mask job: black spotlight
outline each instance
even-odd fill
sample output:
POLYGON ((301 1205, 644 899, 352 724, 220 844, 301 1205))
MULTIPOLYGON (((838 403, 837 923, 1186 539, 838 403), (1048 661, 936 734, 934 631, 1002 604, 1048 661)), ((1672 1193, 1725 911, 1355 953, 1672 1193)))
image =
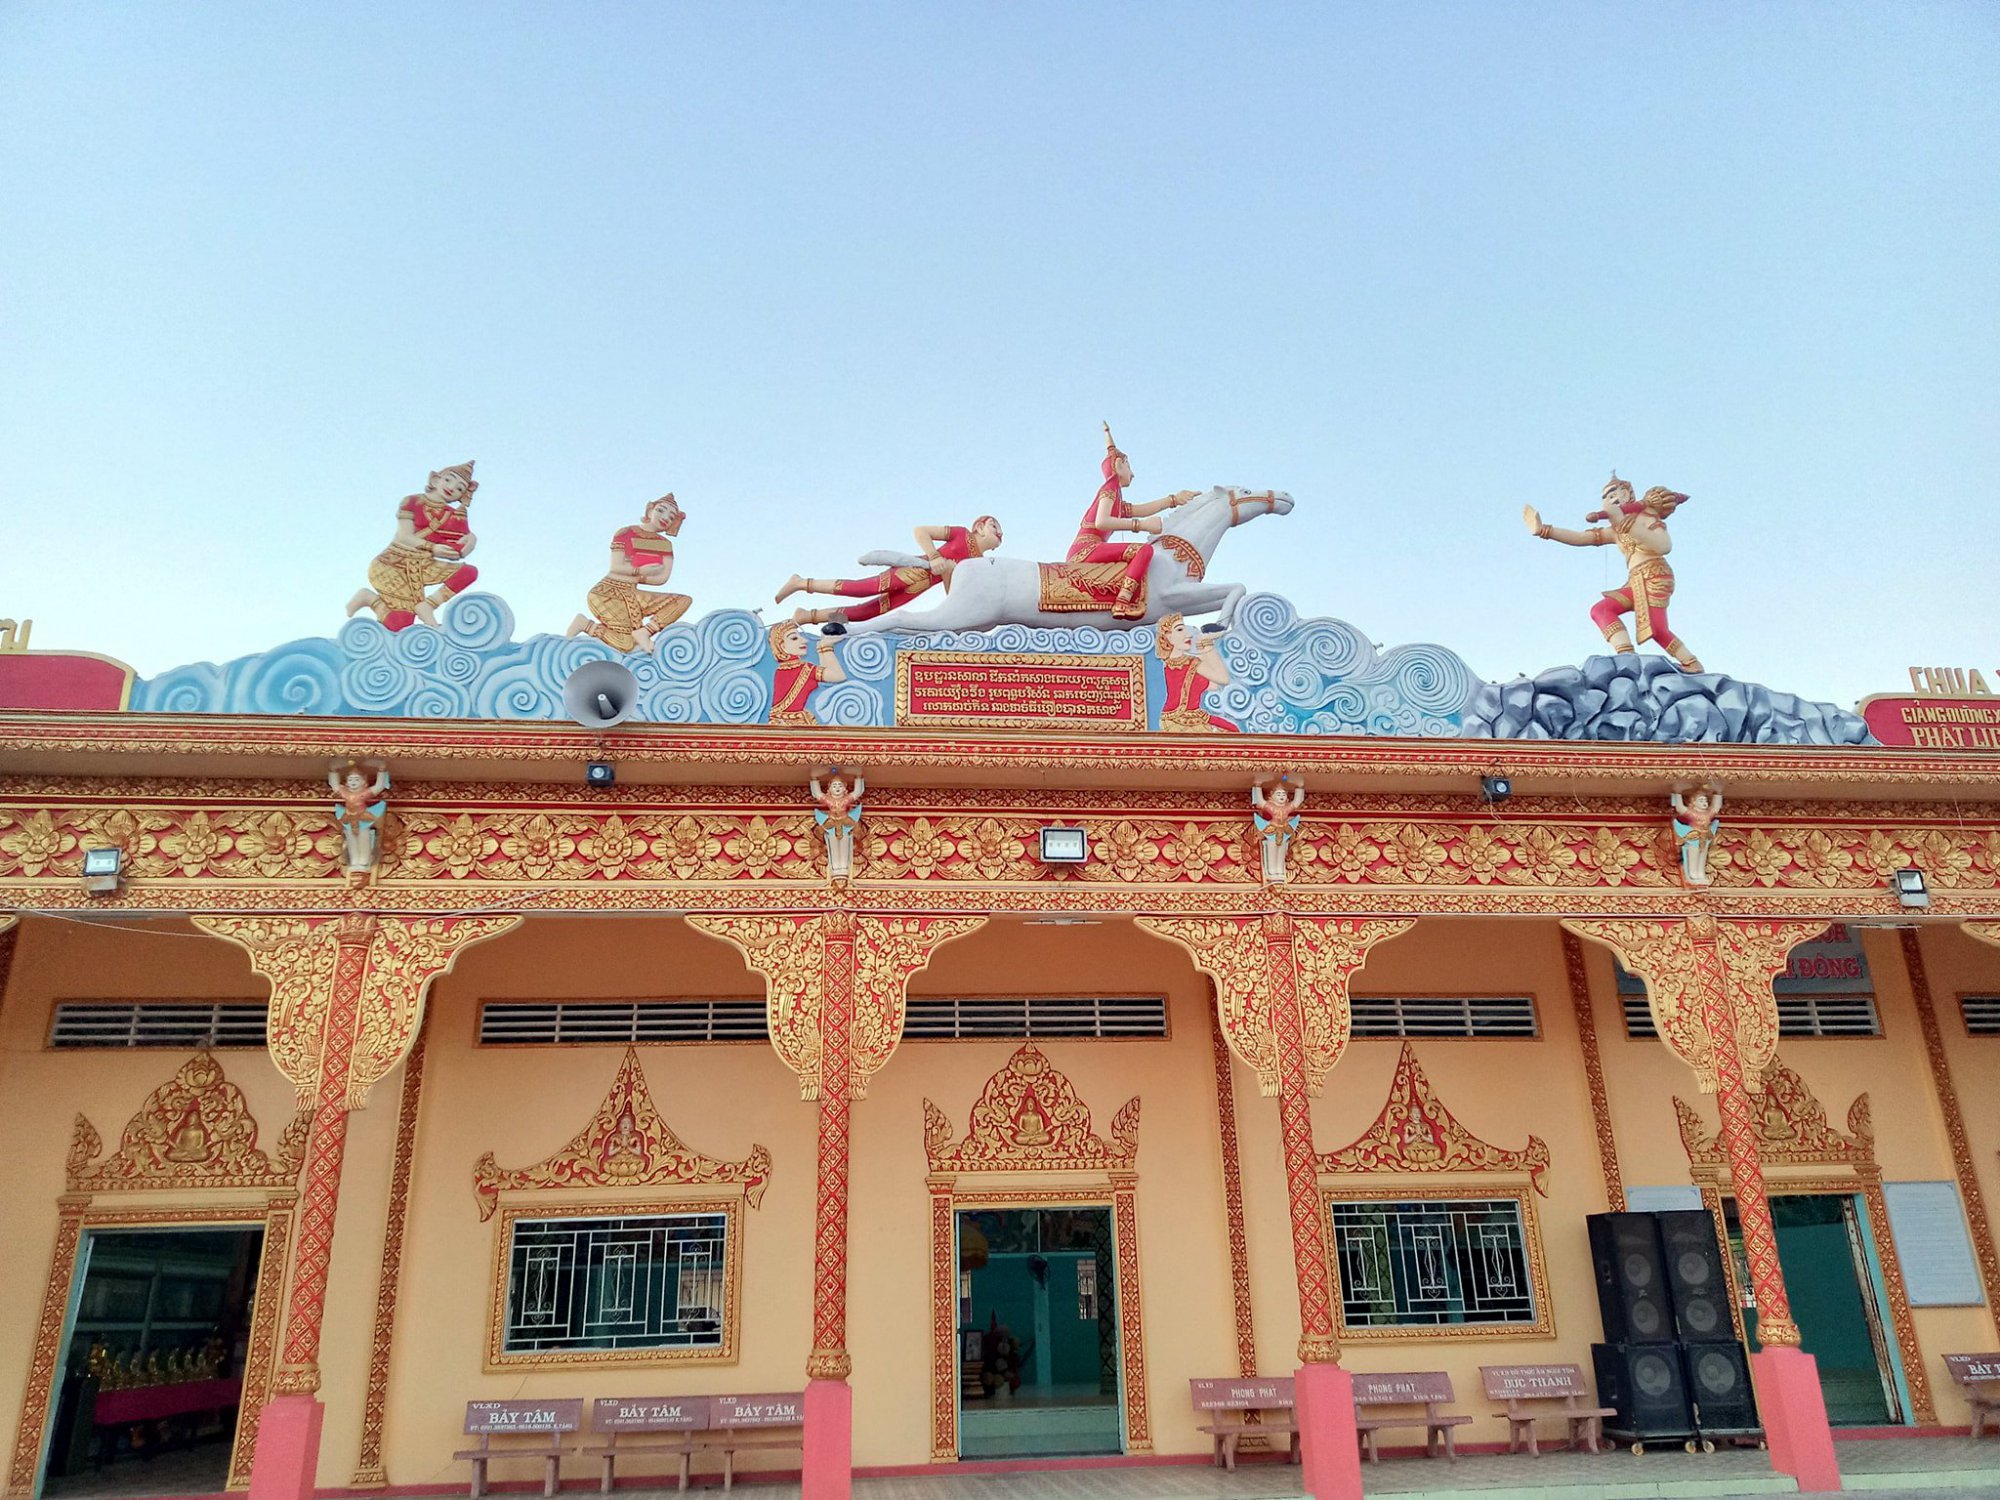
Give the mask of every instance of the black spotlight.
POLYGON ((614 784, 616 775, 615 767, 611 762, 594 761, 587 764, 586 773, 586 784, 593 787, 607 787, 614 784))
POLYGON ((1513 790, 1510 777, 1493 775, 1484 777, 1481 782, 1482 794, 1485 800, 1490 803, 1500 803, 1510 798, 1513 790))

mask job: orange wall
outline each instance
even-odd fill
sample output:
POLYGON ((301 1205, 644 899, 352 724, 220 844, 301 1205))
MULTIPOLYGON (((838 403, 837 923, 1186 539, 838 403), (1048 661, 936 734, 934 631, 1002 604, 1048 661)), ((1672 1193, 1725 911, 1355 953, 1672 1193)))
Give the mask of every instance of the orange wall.
MULTIPOLYGON (((762 988, 732 949, 670 918, 546 918, 468 952, 434 991, 387 1424, 387 1469, 396 1484, 455 1483, 463 1403, 470 1398, 798 1389, 809 1344, 816 1111, 767 1045, 649 1046, 640 1053, 657 1105, 692 1148, 732 1160, 763 1144, 775 1165, 763 1206, 744 1214, 740 1354, 734 1364, 485 1369, 498 1219, 481 1224, 470 1173, 489 1149, 503 1167, 529 1166, 565 1144, 601 1101, 621 1057, 620 1047, 479 1048, 474 1042, 481 999, 758 996, 762 988)), ((1153 993, 1170 997, 1167 1041, 1051 1042, 1043 1050, 1072 1080, 1103 1133, 1127 1097, 1141 1096, 1138 1204, 1149 1399, 1157 1452, 1201 1451, 1184 1381, 1236 1370, 1206 986, 1179 950, 1123 924, 1057 928, 1007 921, 942 950, 912 993, 1153 993)), ((1353 1344, 1346 1359, 1355 1369, 1446 1368, 1476 1421, 1471 1442, 1504 1437, 1478 1393, 1478 1364, 1587 1359, 1599 1329, 1582 1218, 1606 1205, 1559 934, 1552 923, 1432 919, 1378 949, 1355 985, 1363 993, 1532 993, 1542 1033, 1536 1040, 1418 1040, 1416 1050, 1441 1099, 1475 1135, 1510 1150, 1538 1135, 1552 1153, 1548 1197, 1535 1200, 1552 1288, 1556 1338, 1426 1338, 1353 1344)), ((73 1115, 83 1109, 108 1141, 183 1058, 158 1051, 49 1053, 44 1046, 50 1003, 63 996, 261 996, 238 952, 171 922, 141 932, 29 919, 0 1016, 0 1187, 9 1263, 31 1268, 0 1287, 0 1413, 10 1433, 22 1394, 73 1115)), ((858 1464, 924 1463, 929 1453, 929 1247, 922 1100, 933 1099, 961 1133, 974 1098, 1018 1044, 907 1042, 854 1111, 850 1322, 858 1464)), ((322 1359, 328 1410, 320 1483, 346 1485, 354 1468, 401 1072, 381 1084, 350 1136, 322 1359)), ((1854 1093, 1870 1090, 1887 1178, 1950 1178, 1951 1165, 1893 935, 1869 935, 1886 1035, 1874 1040, 1786 1041, 1781 1051, 1840 1122, 1854 1093)), ((1625 1182, 1688 1182, 1670 1100, 1677 1093, 1713 1119, 1689 1072, 1657 1042, 1626 1039, 1606 955, 1591 948, 1587 964, 1625 1182)), ((1260 1369, 1279 1374, 1295 1365, 1299 1322, 1275 1105, 1233 1061, 1260 1369)), ((1943 930, 1924 935, 1934 989, 1990 1203, 1998 1198, 2000 1040, 1964 1037, 1955 991, 2000 988, 2000 951, 1943 930)), ((1366 1130, 1382 1107, 1400 1043, 1355 1042, 1313 1107, 1318 1148, 1338 1147, 1366 1130)), ((1945 1421, 1964 1420, 1938 1356, 1995 1344, 1990 1314, 1977 1309, 1917 1309, 1915 1320, 1945 1421)), ((272 1143, 292 1108, 289 1088, 262 1055, 222 1053, 272 1143)), ((563 1201, 632 1201, 589 1192, 563 1201)))

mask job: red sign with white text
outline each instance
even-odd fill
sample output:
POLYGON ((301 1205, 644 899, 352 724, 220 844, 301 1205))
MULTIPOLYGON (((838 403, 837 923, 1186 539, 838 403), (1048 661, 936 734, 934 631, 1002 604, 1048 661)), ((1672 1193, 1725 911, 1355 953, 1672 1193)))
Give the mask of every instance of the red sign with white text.
POLYGON ((1946 750, 2000 750, 2000 697, 1950 698, 1882 695, 1865 699, 1860 708, 1862 717, 1877 740, 1886 746, 1946 750))

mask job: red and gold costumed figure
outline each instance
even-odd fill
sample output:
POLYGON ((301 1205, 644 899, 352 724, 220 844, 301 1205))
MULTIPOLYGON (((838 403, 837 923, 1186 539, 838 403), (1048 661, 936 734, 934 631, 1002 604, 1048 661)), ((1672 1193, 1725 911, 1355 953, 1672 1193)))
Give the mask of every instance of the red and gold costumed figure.
POLYGON ((469 529, 467 513, 470 498, 479 486, 472 476, 474 464, 469 462, 431 473, 423 494, 405 497, 398 509, 395 535, 390 545, 371 562, 368 572, 369 587, 356 592, 346 608, 348 617, 369 608, 390 631, 401 631, 417 621, 436 627, 435 610, 475 582, 478 570, 462 560, 472 552, 477 539, 469 529))
POLYGON ((1118 543, 1110 540, 1111 533, 1158 534, 1164 529, 1159 513, 1186 504, 1197 492, 1184 491, 1147 503, 1128 502, 1122 493, 1134 478, 1129 458, 1116 447, 1107 422, 1104 426, 1107 453, 1100 466, 1104 479, 1082 521, 1064 560, 1069 563, 1125 563, 1125 577, 1111 611, 1115 618, 1142 620, 1145 610, 1138 597, 1154 552, 1152 543, 1118 543))
POLYGON ((1158 723, 1162 731, 1193 732, 1241 732, 1237 725, 1205 711, 1201 703, 1209 686, 1226 687, 1231 677, 1220 653, 1217 638, 1212 633, 1197 638, 1181 614, 1167 614, 1158 623, 1155 648, 1162 662, 1165 679, 1165 695, 1158 723))
POLYGON ((951 573, 957 564, 995 550, 1003 540, 1000 524, 992 515, 977 517, 969 526, 923 526, 913 531, 920 551, 917 555, 872 553, 860 559, 864 565, 888 564, 879 573, 856 579, 819 579, 793 574, 774 597, 779 604, 798 592, 844 596, 863 602, 837 608, 797 608, 792 618, 796 624, 862 621, 904 606, 941 581, 949 591, 951 573))
POLYGON ((1609 522, 1583 531, 1547 525, 1533 506, 1524 507, 1523 518, 1534 535, 1580 548, 1616 544, 1628 565, 1629 575, 1625 588, 1607 591, 1590 616, 1617 654, 1629 654, 1637 649, 1621 618, 1628 612, 1634 616, 1638 642, 1656 641, 1685 673, 1702 672, 1702 665, 1669 625, 1666 611, 1674 589, 1674 574, 1666 558, 1672 544, 1665 521, 1689 496, 1656 485, 1635 501, 1633 487, 1614 473, 1602 492, 1603 509, 1590 513, 1586 522, 1609 522))
POLYGON ((818 727, 819 721, 808 707, 812 692, 822 684, 835 684, 845 680, 845 673, 835 657, 835 639, 829 636, 810 643, 797 624, 783 621, 769 629, 769 642, 776 664, 773 682, 773 702, 768 723, 783 727, 818 727), (807 659, 816 654, 816 662, 807 659))
POLYGON ((640 523, 621 528, 611 537, 609 571, 586 595, 590 613, 575 616, 565 636, 592 635, 620 652, 651 651, 658 631, 681 618, 692 603, 690 596, 641 589, 639 584, 666 584, 673 569, 673 541, 686 517, 670 492, 647 506, 640 523))

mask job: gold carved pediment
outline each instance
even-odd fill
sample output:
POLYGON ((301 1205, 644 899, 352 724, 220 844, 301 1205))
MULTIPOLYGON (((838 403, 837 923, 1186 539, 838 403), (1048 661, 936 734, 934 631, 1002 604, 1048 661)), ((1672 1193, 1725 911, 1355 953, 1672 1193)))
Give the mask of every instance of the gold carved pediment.
POLYGON ((1113 1117, 1108 1140, 1093 1131, 1091 1113, 1067 1078, 1030 1042, 1017 1050, 1002 1069, 988 1080, 971 1110, 967 1133, 955 1141, 948 1117, 929 1100, 924 1100, 926 1151, 932 1173, 1016 1170, 1132 1171, 1135 1167, 1141 1099, 1134 1097, 1113 1117))
POLYGON ((1373 1125, 1349 1145, 1318 1155, 1318 1170, 1325 1174, 1479 1172, 1527 1174, 1537 1192, 1547 1197, 1545 1178, 1551 1160, 1546 1143, 1531 1134, 1522 1150, 1509 1150, 1485 1142, 1466 1129, 1438 1099, 1409 1042, 1405 1040, 1385 1104, 1373 1125))
MULTIPOLYGON (((1858 1095, 1848 1109, 1845 1133, 1832 1126, 1825 1108, 1796 1072, 1774 1057, 1765 1077, 1763 1090, 1753 1097, 1760 1158, 1766 1165, 1844 1165, 1873 1167, 1874 1162, 1872 1116, 1868 1093, 1858 1095)), ((1727 1157, 1718 1131, 1710 1132, 1692 1106, 1675 1096, 1674 1103, 1683 1145, 1693 1167, 1727 1170, 1727 1157)))
POLYGON ((518 1169, 499 1169, 493 1152, 484 1153, 472 1174, 482 1222, 493 1217, 502 1191, 532 1189, 738 1185, 752 1208, 759 1206, 773 1166, 768 1149, 756 1144, 741 1162, 713 1159, 687 1146, 667 1124, 652 1101, 636 1048, 629 1046, 607 1094, 583 1128, 561 1149, 532 1166, 518 1169))
POLYGON ((218 1060, 205 1050, 190 1057, 169 1080, 154 1090, 127 1124, 115 1151, 99 1160, 103 1140, 86 1116, 77 1114, 67 1161, 67 1185, 71 1193, 191 1187, 227 1188, 275 1188, 295 1186, 302 1163, 311 1115, 305 1110, 297 1114, 280 1137, 275 1158, 257 1146, 258 1126, 239 1087, 228 1081, 218 1060))

